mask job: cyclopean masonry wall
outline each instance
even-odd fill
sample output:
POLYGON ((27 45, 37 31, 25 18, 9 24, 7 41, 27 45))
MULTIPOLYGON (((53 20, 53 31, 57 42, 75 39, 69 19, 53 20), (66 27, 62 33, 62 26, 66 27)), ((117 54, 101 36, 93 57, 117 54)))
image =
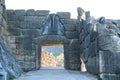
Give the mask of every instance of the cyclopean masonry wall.
POLYGON ((7 10, 7 20, 8 25, 7 28, 3 27, 3 31, 7 29, 7 32, 2 33, 13 53, 16 57, 20 64, 23 70, 26 71, 35 70, 40 68, 41 52, 41 46, 45 44, 49 44, 53 45, 56 44, 60 44, 64 45, 64 50, 65 60, 64 65, 66 69, 75 70, 80 70, 81 66, 81 59, 83 60, 86 65, 87 71, 91 73, 99 75, 102 80, 119 80, 120 78, 120 67, 118 62, 120 59, 120 21, 118 20, 110 20, 106 19, 103 17, 97 20, 90 16, 90 12, 86 12, 81 8, 80 7, 76 10, 78 10, 78 19, 71 19, 70 16, 71 14, 68 12, 60 12, 56 13, 59 17, 55 18, 57 17, 47 18, 50 16, 48 10, 36 10, 30 9, 26 11, 24 10, 7 10), (54 33, 50 32, 53 31, 54 33), (48 26, 49 23, 50 25, 48 26))
POLYGON ((64 65, 65 63, 65 68, 68 69, 79 70, 80 68, 80 62, 79 49, 78 33, 76 27, 77 20, 75 19, 70 19, 70 15, 72 15, 68 12, 58 12, 57 15, 59 16, 62 26, 63 24, 64 30, 64 36, 62 36, 58 34, 57 35, 51 34, 47 34, 47 36, 41 35, 40 34, 42 28, 41 28, 46 21, 45 21, 48 15, 49 15, 49 11, 47 10, 38 10, 36 11, 32 9, 26 11, 24 10, 7 10, 8 27, 7 28, 8 33, 7 36, 8 37, 7 40, 9 45, 13 51, 13 52, 17 59, 20 63, 24 71, 26 71, 35 70, 40 68, 40 61, 41 45, 46 43, 47 44, 63 44, 64 46, 65 60, 64 65))
POLYGON ((119 80, 120 78, 120 68, 119 64, 120 56, 120 31, 119 26, 120 28, 119 21, 120 20, 108 20, 103 17, 102 16, 99 20, 95 20, 95 19, 91 17, 89 12, 85 12, 83 9, 79 8, 78 9, 78 30, 79 34, 80 50, 81 59, 83 60, 86 65, 86 68, 88 72, 99 75, 99 78, 102 80, 119 80))
POLYGON ((4 0, 0 0, 0 80, 7 80, 11 77, 19 77, 21 75, 22 71, 21 67, 20 66, 13 55, 10 48, 8 46, 6 42, 7 34, 7 30, 6 32, 7 26, 7 19, 6 15, 7 17, 6 12, 5 1, 4 0))

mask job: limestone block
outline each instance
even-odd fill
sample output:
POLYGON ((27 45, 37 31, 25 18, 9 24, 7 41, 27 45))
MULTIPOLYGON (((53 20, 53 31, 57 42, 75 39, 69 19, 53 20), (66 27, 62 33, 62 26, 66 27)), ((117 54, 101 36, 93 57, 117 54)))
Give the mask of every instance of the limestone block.
POLYGON ((11 21, 24 21, 24 16, 22 15, 11 15, 10 20, 11 21))
POLYGON ((93 24, 89 24, 91 23, 87 24, 86 25, 86 30, 88 34, 90 34, 93 28, 93 24))
POLYGON ((26 55, 24 56, 24 60, 27 62, 35 62, 35 56, 28 56, 31 54, 26 55))
POLYGON ((90 53, 89 48, 88 48, 84 49, 84 50, 80 57, 81 57, 85 64, 87 62, 90 55, 89 51, 90 53))
POLYGON ((104 74, 100 74, 99 78, 100 76, 100 79, 105 80, 120 80, 120 74, 106 74, 102 73, 104 74))
POLYGON ((17 25, 16 21, 8 21, 8 25, 7 28, 9 29, 18 27, 17 26, 17 25))
POLYGON ((19 61, 24 61, 25 57, 24 55, 15 55, 16 59, 19 61))
POLYGON ((27 36, 34 36, 35 37, 40 36, 40 30, 38 29, 25 29, 23 30, 22 31, 22 35, 27 36))
POLYGON ((14 10, 12 9, 7 9, 6 11, 7 15, 10 15, 8 16, 13 15, 14 15, 14 10))
POLYGON ((78 37, 78 32, 76 31, 66 31, 65 33, 67 38, 70 39, 77 39, 78 37))
POLYGON ((83 41, 80 45, 80 54, 82 54, 84 50, 84 47, 85 43, 83 41))
POLYGON ((14 13, 16 15, 25 15, 26 14, 25 10, 15 10, 14 13))
POLYGON ((4 69, 1 64, 0 62, 0 80, 8 80, 9 76, 8 74, 4 69))
POLYGON ((90 43, 90 35, 86 36, 84 43, 85 41, 85 43, 84 47, 87 48, 89 47, 90 43))
POLYGON ((85 11, 86 20, 89 24, 91 19, 90 13, 88 10, 86 13, 85 11))
POLYGON ((28 15, 31 16, 35 15, 35 10, 33 9, 28 9, 26 12, 27 17, 28 15))
POLYGON ((95 39, 98 38, 98 33, 93 31, 91 31, 90 36, 90 41, 93 42, 94 42, 95 39))
POLYGON ((21 61, 19 62, 23 70, 26 72, 33 70, 35 70, 35 63, 33 62, 23 62, 21 61))
POLYGON ((79 63, 80 61, 80 56, 79 51, 69 51, 69 56, 68 54, 69 58, 69 62, 72 63, 79 63))
POLYGON ((75 19, 60 19, 63 24, 76 25, 77 24, 77 20, 75 19))
POLYGON ((20 28, 25 29, 40 29, 42 24, 43 23, 41 23, 37 21, 21 21, 20 24, 20 28))
POLYGON ((81 64, 80 63, 76 64, 74 63, 70 63, 69 65, 69 69, 74 70, 80 70, 81 68, 81 64))
POLYGON ((60 18, 61 19, 70 19, 71 15, 70 12, 57 12, 57 14, 60 18))
POLYGON ((93 42, 91 42, 89 49, 90 47, 90 57, 94 57, 94 56, 98 55, 99 50, 98 43, 97 39, 93 42))
POLYGON ((0 0, 1 5, 2 4, 5 4, 5 0, 0 0))
POLYGON ((69 49, 70 51, 75 50, 79 50, 79 43, 78 39, 72 39, 70 42, 69 49))
POLYGON ((1 56, 0 57, 1 65, 4 66, 5 71, 9 74, 9 76, 13 77, 17 77, 21 75, 22 71, 21 68, 15 58, 12 54, 12 52, 11 52, 9 47, 8 46, 5 42, 5 40, 4 42, 2 37, 0 37, 0 54, 1 56), (12 68, 11 69, 11 67, 12 67, 12 68))
POLYGON ((99 68, 99 59, 98 55, 93 57, 91 57, 93 58, 89 57, 87 63, 86 62, 86 67, 87 71, 93 74, 99 74, 100 73, 99 68))
POLYGON ((65 31, 75 31, 76 29, 76 25, 64 24, 65 31))
POLYGON ((10 46, 10 49, 14 50, 12 49, 16 49, 16 44, 8 44, 9 48, 10 46))
POLYGON ((103 36, 99 36, 99 49, 102 50, 107 50, 116 51, 120 51, 120 38, 119 38, 116 36, 109 36, 105 35, 103 36))
POLYGON ((101 73, 105 73, 110 74, 108 73, 116 74, 120 74, 120 65, 119 67, 120 63, 117 61, 120 61, 120 57, 119 59, 120 55, 120 52, 106 51, 101 51, 99 52, 99 56, 100 62, 99 60, 100 64, 100 71, 101 73))
POLYGON ((15 36, 8 36, 7 38, 7 42, 10 43, 15 43, 15 36))
POLYGON ((39 21, 37 20, 41 21, 38 16, 25 16, 24 22, 25 21, 39 21))
POLYGON ((23 40, 21 40, 20 44, 17 44, 17 49, 32 50, 35 49, 34 45, 32 43, 32 38, 30 37, 24 37, 23 40))
POLYGON ((79 37, 80 43, 85 40, 85 32, 82 28, 80 35, 79 33, 79 37))
POLYGON ((66 43, 67 39, 66 41, 66 37, 62 36, 54 35, 46 35, 42 36, 39 36, 41 37, 37 40, 40 40, 42 44, 47 43, 51 44, 49 43, 55 44, 53 43, 58 44, 62 43, 60 44, 66 43))
POLYGON ((35 15, 40 16, 45 16, 49 15, 49 12, 51 11, 47 10, 36 10, 35 13, 35 15))
POLYGON ((21 33, 21 29, 7 29, 8 33, 8 35, 19 36, 20 36, 21 33))
POLYGON ((77 8, 78 16, 82 16, 85 11, 80 7, 77 8))

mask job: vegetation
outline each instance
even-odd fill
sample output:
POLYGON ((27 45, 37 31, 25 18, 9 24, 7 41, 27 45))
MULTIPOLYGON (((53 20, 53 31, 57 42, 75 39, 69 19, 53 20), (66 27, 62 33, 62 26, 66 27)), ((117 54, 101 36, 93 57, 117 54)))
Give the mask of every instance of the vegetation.
POLYGON ((63 53, 59 54, 56 58, 57 59, 63 60, 64 58, 64 54, 63 53))

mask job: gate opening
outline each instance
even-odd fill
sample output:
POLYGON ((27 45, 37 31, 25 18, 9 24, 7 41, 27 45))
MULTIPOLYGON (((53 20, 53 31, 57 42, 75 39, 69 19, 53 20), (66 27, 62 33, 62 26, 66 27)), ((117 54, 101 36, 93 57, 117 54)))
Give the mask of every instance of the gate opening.
POLYGON ((42 68, 50 68, 57 69, 55 68, 59 69, 63 69, 64 67, 64 47, 63 46, 65 45, 61 44, 42 44, 41 57, 41 64, 40 64, 42 68))

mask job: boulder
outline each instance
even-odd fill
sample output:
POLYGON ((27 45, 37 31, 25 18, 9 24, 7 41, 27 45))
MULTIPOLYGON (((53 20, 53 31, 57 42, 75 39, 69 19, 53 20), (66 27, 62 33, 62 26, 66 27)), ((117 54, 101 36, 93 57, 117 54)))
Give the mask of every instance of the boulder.
MULTIPOLYGON (((22 70, 15 58, 12 54, 12 53, 8 46, 5 42, 1 36, 0 37, 0 63, 2 67, 5 71, 1 71, 4 72, 8 72, 7 73, 10 77, 15 77, 15 78, 21 75, 22 71, 22 70)), ((6 73, 5 74, 1 74, 3 75, 6 75, 6 73)), ((5 79, 4 78, 4 80, 5 80, 5 79)))

